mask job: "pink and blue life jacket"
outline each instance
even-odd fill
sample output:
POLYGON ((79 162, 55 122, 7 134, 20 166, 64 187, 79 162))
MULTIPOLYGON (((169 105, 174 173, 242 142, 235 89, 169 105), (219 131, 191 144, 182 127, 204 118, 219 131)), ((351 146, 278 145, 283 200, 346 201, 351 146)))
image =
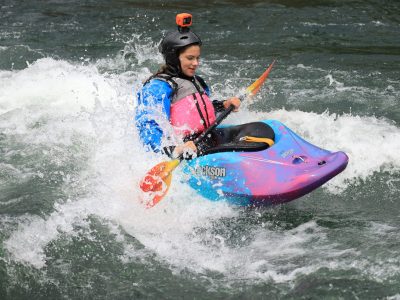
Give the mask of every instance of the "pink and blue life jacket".
POLYGON ((196 76, 191 79, 187 79, 178 77, 164 76, 162 74, 148 81, 138 93, 138 104, 136 112, 135 119, 141 141, 145 145, 155 152, 162 150, 161 142, 164 137, 164 131, 162 127, 162 118, 167 119, 172 127, 175 134, 182 138, 193 136, 200 133, 214 122, 216 117, 215 113, 223 110, 222 102, 216 100, 211 101, 209 97, 210 92, 208 87, 200 77, 196 76))

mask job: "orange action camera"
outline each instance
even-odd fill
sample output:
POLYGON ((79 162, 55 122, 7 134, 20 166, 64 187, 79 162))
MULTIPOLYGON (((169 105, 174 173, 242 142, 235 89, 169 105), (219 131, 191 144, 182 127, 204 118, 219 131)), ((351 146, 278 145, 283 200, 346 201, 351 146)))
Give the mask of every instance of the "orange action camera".
POLYGON ((181 13, 176 15, 176 24, 180 27, 188 27, 192 25, 192 15, 188 13, 181 13))

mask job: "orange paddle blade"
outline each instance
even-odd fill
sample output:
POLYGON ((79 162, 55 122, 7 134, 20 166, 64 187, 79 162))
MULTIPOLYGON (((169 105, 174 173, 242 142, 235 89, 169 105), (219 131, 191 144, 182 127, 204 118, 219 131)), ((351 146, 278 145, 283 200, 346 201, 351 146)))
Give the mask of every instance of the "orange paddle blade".
POLYGON ((176 159, 171 161, 166 162, 162 162, 153 167, 145 176, 140 183, 140 189, 143 191, 142 196, 142 203, 148 208, 152 207, 158 203, 165 195, 167 193, 171 183, 172 177, 172 171, 180 164, 180 160, 176 159))
POLYGON ((265 72, 252 84, 248 87, 247 86, 246 91, 249 95, 250 96, 254 96, 259 90, 267 78, 275 62, 275 60, 274 60, 265 72))

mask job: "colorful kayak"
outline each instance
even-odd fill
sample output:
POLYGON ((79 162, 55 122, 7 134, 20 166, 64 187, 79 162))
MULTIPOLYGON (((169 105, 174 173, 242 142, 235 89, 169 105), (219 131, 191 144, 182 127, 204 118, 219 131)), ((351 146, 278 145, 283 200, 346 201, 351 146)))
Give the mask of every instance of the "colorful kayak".
MULTIPOLYGON (((201 195, 213 201, 225 200, 230 203, 244 206, 251 205, 257 206, 284 203, 298 198, 316 189, 344 170, 348 163, 348 157, 343 151, 331 152, 311 144, 300 137, 279 121, 273 120, 268 120, 257 123, 259 127, 264 126, 267 131, 272 129, 274 145, 262 144, 264 149, 260 151, 260 146, 245 150, 246 142, 237 143, 245 146, 235 148, 235 144, 227 153, 226 145, 210 151, 209 154, 190 160, 184 165, 183 170, 187 177, 187 183, 201 195)), ((249 134, 245 125, 237 126, 243 133, 234 133, 239 138, 249 134)))

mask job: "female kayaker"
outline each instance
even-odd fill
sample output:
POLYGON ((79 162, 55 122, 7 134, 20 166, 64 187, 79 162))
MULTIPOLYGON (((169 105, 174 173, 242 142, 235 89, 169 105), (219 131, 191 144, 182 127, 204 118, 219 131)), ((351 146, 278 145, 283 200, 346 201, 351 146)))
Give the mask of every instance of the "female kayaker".
POLYGON ((202 42, 198 35, 190 31, 191 15, 187 14, 177 15, 178 30, 168 33, 162 41, 159 47, 166 63, 145 82, 142 88, 138 93, 138 104, 135 119, 141 141, 151 150, 164 153, 171 157, 175 157, 187 152, 191 155, 199 150, 192 140, 213 123, 216 118, 215 114, 222 111, 231 105, 235 105, 235 112, 240 107, 240 98, 233 97, 224 101, 210 100, 210 90, 202 78, 195 74, 199 65, 202 42))

